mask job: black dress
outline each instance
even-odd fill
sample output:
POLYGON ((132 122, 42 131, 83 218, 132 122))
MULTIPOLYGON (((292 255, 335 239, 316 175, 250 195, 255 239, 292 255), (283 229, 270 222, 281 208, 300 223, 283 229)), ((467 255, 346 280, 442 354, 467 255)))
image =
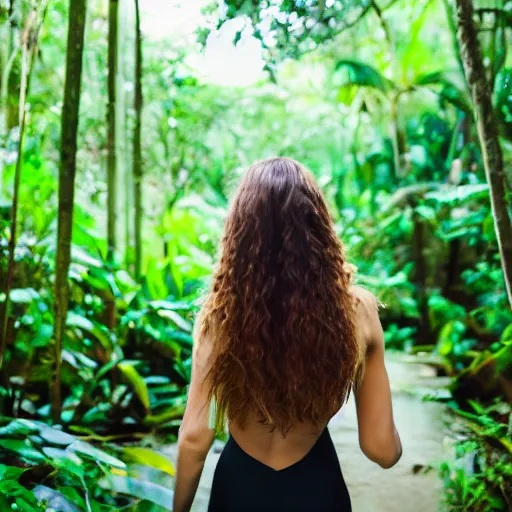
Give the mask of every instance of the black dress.
POLYGON ((323 432, 310 451, 298 462, 281 470, 276 470, 258 461, 243 451, 231 435, 222 453, 215 470, 208 512, 351 512, 350 498, 331 437, 327 428, 323 432))

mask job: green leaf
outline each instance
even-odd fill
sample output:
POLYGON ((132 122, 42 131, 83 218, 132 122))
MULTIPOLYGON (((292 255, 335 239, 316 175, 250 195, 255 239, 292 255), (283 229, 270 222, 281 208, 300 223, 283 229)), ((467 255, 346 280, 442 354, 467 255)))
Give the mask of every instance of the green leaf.
POLYGON ((148 412, 150 408, 150 403, 148 389, 146 384, 143 379, 131 363, 123 362, 118 365, 119 370, 121 371, 123 375, 133 387, 136 394, 148 412))
POLYGON ((418 86, 433 86, 440 98, 452 104, 460 110, 464 112, 472 114, 473 110, 472 108, 471 99, 466 91, 466 86, 459 72, 445 70, 441 70, 420 75, 416 79, 414 84, 418 86))
POLYGON ((76 441, 76 437, 73 436, 55 428, 39 423, 39 433, 42 438, 46 441, 52 444, 63 445, 68 445, 76 441))
POLYGON ((48 458, 52 466, 68 471, 80 478, 84 478, 85 471, 82 460, 73 451, 50 447, 43 447, 43 452, 48 458))
POLYGON ((504 329, 501 335, 500 340, 503 342, 512 342, 512 323, 511 323, 504 329))
POLYGON ((171 407, 161 413, 153 415, 152 414, 148 415, 144 418, 144 424, 148 426, 155 426, 160 425, 173 419, 181 418, 184 412, 185 406, 184 402, 171 407))
POLYGON ((131 459, 132 461, 147 465, 165 472, 172 476, 176 473, 173 464, 164 456, 148 448, 134 447, 127 447, 123 449, 123 453, 131 459))
POLYGON ((149 293, 152 299, 165 299, 168 295, 168 290, 162 274, 162 270, 156 262, 155 260, 151 260, 148 264, 145 282, 149 293))
POLYGON ((336 98, 338 102, 348 106, 351 106, 356 98, 357 97, 358 85, 348 84, 339 88, 336 98))
POLYGON ((466 330, 466 327, 464 323, 458 320, 447 322, 440 331, 437 347, 437 353, 442 356, 450 355, 454 351, 456 344, 460 342, 462 336, 466 330))
POLYGON ((112 404, 102 402, 104 403, 100 403, 96 406, 91 407, 84 415, 82 418, 82 423, 85 424, 104 423, 109 413, 113 408, 112 404))
MULTIPOLYGON (((37 500, 31 491, 30 491, 18 482, 14 480, 4 479, 0 481, 0 495, 6 495, 17 504, 17 510, 20 510, 24 512, 33 512, 37 510, 44 510, 38 506, 37 500)), ((2 512, 5 510, 12 510, 16 509, 12 506, 6 509, 2 509, 2 512)))
POLYGON ((53 326, 50 324, 43 323, 35 335, 31 342, 31 346, 35 348, 47 346, 50 342, 53 335, 53 326))
POLYGON ((192 325, 184 319, 176 312, 171 310, 162 309, 157 312, 159 316, 170 320, 178 327, 183 330, 187 332, 192 332, 192 325))
POLYGON ((11 503, 9 499, 0 493, 0 510, 4 510, 8 511, 10 509, 11 505, 11 503))
POLYGON ((427 148, 421 145, 415 144, 410 146, 409 153, 409 157, 411 164, 412 164, 421 168, 425 168, 427 166, 428 160, 427 148))
MULTIPOLYGON (((79 507, 80 512, 88 510, 84 499, 76 488, 68 486, 58 487, 56 490, 62 494, 68 501, 74 504, 79 507)), ((110 507, 106 510, 102 506, 101 509, 98 503, 90 499, 92 512, 111 512, 110 507)))
POLYGON ((109 284, 111 290, 114 297, 120 299, 118 298, 122 298, 122 295, 117 285, 115 278, 111 273, 107 273, 105 276, 106 279, 109 284))
POLYGON ((78 507, 67 499, 64 495, 52 488, 42 485, 37 485, 33 490, 34 496, 41 502, 45 503, 46 510, 52 509, 61 512, 81 512, 78 507))
POLYGON ((508 141, 512 141, 512 95, 510 92, 512 89, 512 68, 502 69, 496 79, 495 92, 495 106, 496 116, 501 126, 501 131, 504 137, 508 138, 508 141))
POLYGON ((97 291, 108 293, 111 291, 109 283, 105 277, 108 272, 107 270, 101 269, 97 270, 93 269, 84 277, 84 281, 85 281, 93 288, 97 291))
POLYGON ((126 469, 126 464, 120 460, 110 455, 104 451, 97 448, 83 441, 77 441, 68 447, 68 450, 91 457, 93 460, 97 460, 114 467, 122 469, 126 469))
POLYGON ((346 85, 356 85, 362 87, 368 87, 380 90, 381 92, 386 93, 396 88, 395 84, 370 65, 358 61, 345 59, 337 62, 335 69, 336 71, 344 69, 348 72, 348 79, 346 85))
POLYGON ((436 213, 434 209, 430 207, 424 205, 420 205, 415 208, 415 212, 422 218, 427 221, 431 223, 434 223, 436 219, 436 213))
POLYGON ((71 248, 71 253, 72 261, 80 263, 88 267, 99 268, 103 268, 104 265, 102 261, 92 256, 88 253, 82 248, 74 244, 71 248))
POLYGON ((101 343, 104 348, 110 348, 112 344, 109 333, 101 326, 96 324, 84 316, 73 311, 69 311, 67 316, 66 325, 69 327, 75 327, 93 336, 101 343))
POLYGON ((139 480, 131 477, 111 474, 99 482, 100 487, 122 494, 134 496, 141 499, 150 501, 170 511, 172 510, 173 497, 174 495, 173 491, 162 486, 150 482, 139 480))
POLYGON ((0 439, 0 447, 11 451, 16 453, 24 459, 37 462, 41 462, 45 461, 45 456, 40 452, 31 446, 32 445, 24 440, 10 439, 0 439))
POLYGON ((118 365, 120 361, 115 359, 113 359, 107 363, 101 368, 99 369, 94 378, 95 382, 99 382, 102 378, 116 366, 118 365))
POLYGON ((12 466, 8 466, 3 464, 0 464, 0 481, 9 479, 10 480, 18 480, 18 479, 25 470, 24 469, 12 466))
POLYGON ((148 303, 148 305, 155 310, 163 309, 176 311, 180 310, 189 311, 191 310, 191 304, 187 302, 183 301, 154 300, 148 303))
POLYGON ((193 338, 191 334, 182 332, 180 331, 174 330, 170 332, 167 332, 167 336, 168 336, 170 340, 174 340, 178 342, 179 342, 180 347, 186 344, 187 348, 191 349, 193 345, 193 338))
POLYGON ((143 328, 143 331, 151 337, 159 341, 162 339, 162 335, 161 331, 157 329, 150 324, 146 324, 143 328))
POLYGON ((0 437, 12 436, 21 435, 27 435, 39 429, 37 423, 29 420, 23 419, 15 419, 5 426, 0 429, 0 437))
POLYGON ((31 303, 33 300, 41 298, 39 294, 35 289, 31 288, 19 288, 17 289, 12 289, 10 293, 10 299, 12 303, 19 303, 26 304, 31 303))
POLYGON ((429 72, 420 75, 416 77, 415 82, 416 85, 437 85, 445 83, 447 80, 445 71, 440 70, 440 71, 429 72))
POLYGON ((469 114, 472 114, 473 110, 472 106, 467 96, 458 89, 452 84, 446 84, 441 90, 439 94, 440 98, 455 106, 460 110, 469 114))
POLYGON ((469 185, 449 186, 433 192, 429 192, 425 194, 425 198, 435 200, 441 203, 447 203, 462 202, 488 197, 488 184, 467 184, 469 185))

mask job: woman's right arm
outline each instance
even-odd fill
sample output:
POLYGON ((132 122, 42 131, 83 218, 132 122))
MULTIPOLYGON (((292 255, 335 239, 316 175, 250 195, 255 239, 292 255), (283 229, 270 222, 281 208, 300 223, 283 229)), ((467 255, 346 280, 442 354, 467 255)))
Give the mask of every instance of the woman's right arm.
POLYGON ((402 454, 402 448, 400 438, 393 419, 392 403, 390 385, 384 361, 384 340, 383 331, 378 313, 378 304, 375 296, 363 288, 357 287, 355 293, 359 299, 357 319, 358 329, 358 334, 366 348, 366 357, 363 377, 355 393, 360 446, 364 454, 371 460, 384 468, 390 468, 398 462, 402 454))

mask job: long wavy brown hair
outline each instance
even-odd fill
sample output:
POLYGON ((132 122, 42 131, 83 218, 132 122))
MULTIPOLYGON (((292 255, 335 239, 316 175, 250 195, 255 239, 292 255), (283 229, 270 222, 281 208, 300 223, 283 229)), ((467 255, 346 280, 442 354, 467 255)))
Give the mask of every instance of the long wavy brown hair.
POLYGON ((200 316, 202 337, 212 345, 207 377, 210 398, 217 406, 216 427, 220 427, 225 419, 242 426, 250 413, 257 415, 261 422, 285 434, 299 422, 326 423, 346 400, 355 381, 361 357, 354 326, 354 299, 350 292, 351 270, 346 261, 343 248, 335 233, 326 203, 311 174, 296 161, 286 158, 271 158, 254 163, 248 170, 242 180, 230 209, 221 246, 220 260, 200 316))

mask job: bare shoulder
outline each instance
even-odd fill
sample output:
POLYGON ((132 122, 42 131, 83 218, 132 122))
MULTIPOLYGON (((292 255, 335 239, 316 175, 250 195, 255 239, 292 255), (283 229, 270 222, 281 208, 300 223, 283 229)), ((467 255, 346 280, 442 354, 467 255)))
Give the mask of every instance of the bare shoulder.
POLYGON ((204 317, 204 311, 202 308, 196 316, 192 333, 193 343, 193 357, 195 364, 202 367, 207 365, 207 363, 211 354, 211 342, 210 337, 207 332, 203 329, 204 317))
POLYGON ((203 329, 204 315, 204 311, 202 307, 197 313, 194 321, 192 335, 194 344, 194 348, 198 343, 200 337, 201 337, 203 329))
POLYGON ((371 316, 378 312, 379 301, 373 293, 366 289, 361 286, 353 285, 350 290, 356 301, 358 316, 359 314, 371 316))
POLYGON ((359 340, 367 347, 372 346, 381 341, 382 337, 382 327, 380 322, 378 309, 381 303, 373 293, 366 289, 360 286, 353 286, 350 291, 355 299, 356 305, 356 317, 355 321, 359 340))

